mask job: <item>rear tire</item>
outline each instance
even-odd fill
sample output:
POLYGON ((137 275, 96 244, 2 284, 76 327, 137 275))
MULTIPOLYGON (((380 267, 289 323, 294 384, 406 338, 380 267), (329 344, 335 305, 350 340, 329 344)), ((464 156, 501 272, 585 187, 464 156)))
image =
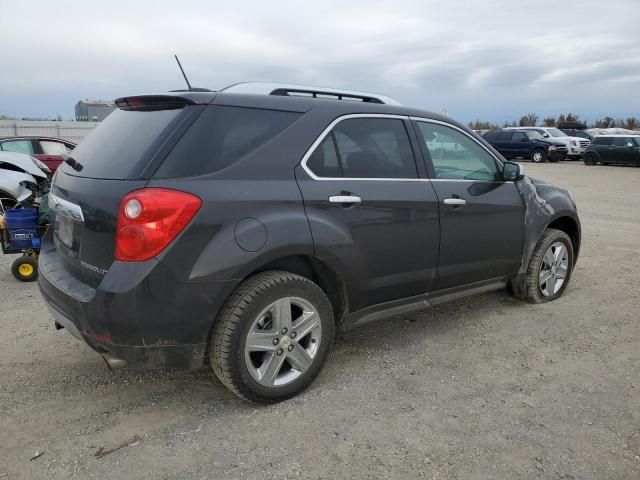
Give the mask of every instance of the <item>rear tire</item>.
POLYGON ((588 166, 592 166, 597 164, 597 158, 595 154, 591 153, 588 153, 584 155, 583 160, 584 164, 588 166))
POLYGON ((531 157, 531 161, 535 163, 543 163, 547 161, 547 156, 546 152, 542 149, 536 149, 532 152, 531 157))
POLYGON ((285 271, 269 271, 256 274, 241 283, 226 301, 217 318, 211 335, 209 359, 214 372, 220 381, 235 394, 248 401, 258 403, 275 403, 296 395, 309 385, 316 377, 325 363, 333 341, 335 329, 332 307, 325 293, 309 279, 285 271))
POLYGON ((569 236, 564 231, 548 228, 540 239, 530 260, 524 280, 524 298, 527 302, 536 304, 548 302, 556 299, 563 294, 570 280, 573 267, 574 256, 573 245, 569 236))
POLYGON ((11 268, 12 273, 17 280, 24 282, 31 282, 36 280, 38 276, 38 262, 34 257, 23 255, 14 261, 11 268))

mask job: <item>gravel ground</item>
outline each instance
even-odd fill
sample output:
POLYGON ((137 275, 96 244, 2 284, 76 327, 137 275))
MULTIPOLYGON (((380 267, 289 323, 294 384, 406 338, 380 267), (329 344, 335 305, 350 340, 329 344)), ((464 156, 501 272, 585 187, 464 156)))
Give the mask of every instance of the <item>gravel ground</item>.
POLYGON ((575 196, 583 224, 583 249, 572 282, 563 298, 548 305, 527 305, 499 292, 459 301, 416 315, 401 317, 340 335, 326 367, 311 388, 293 400, 269 407, 256 407, 236 399, 204 369, 196 372, 162 371, 139 375, 125 371, 108 372, 98 355, 66 333, 54 329, 35 284, 19 284, 10 274, 11 257, 0 256, 0 478, 208 478, 273 478, 596 479, 640 479, 640 336, 638 325, 640 306, 640 169, 620 167, 586 167, 578 162, 557 164, 526 165, 529 174, 569 188, 575 196), (95 450, 113 448, 137 436, 142 440, 99 459, 95 450), (36 452, 45 453, 30 461, 36 452))

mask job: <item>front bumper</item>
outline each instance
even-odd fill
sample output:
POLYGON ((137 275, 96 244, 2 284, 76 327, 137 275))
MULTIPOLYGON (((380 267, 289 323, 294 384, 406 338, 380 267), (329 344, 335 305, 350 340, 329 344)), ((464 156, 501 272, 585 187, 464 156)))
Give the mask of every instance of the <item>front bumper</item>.
POLYGON ((564 150, 557 150, 553 151, 549 150, 547 154, 549 159, 552 161, 556 161, 563 160, 566 156, 566 151, 564 150))
POLYGON ((123 360, 132 369, 165 368, 199 368, 204 362, 208 338, 213 322, 221 305, 235 286, 235 282, 188 282, 177 280, 158 260, 137 264, 114 263, 96 290, 76 279, 62 268, 55 248, 49 243, 44 245, 39 258, 39 287, 52 315, 57 328, 63 328, 102 355, 123 360))

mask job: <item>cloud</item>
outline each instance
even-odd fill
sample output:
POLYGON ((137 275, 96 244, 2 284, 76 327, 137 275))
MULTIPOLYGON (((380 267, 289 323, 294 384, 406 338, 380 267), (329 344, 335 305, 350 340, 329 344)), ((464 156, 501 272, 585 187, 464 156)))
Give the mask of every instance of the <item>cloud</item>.
POLYGON ((635 0, 620 0, 604 5, 598 0, 587 0, 577 3, 542 0, 532 3, 492 0, 480 2, 454 1, 364 1, 334 2, 256 1, 212 2, 203 0, 177 3, 164 0, 151 2, 114 0, 107 2, 38 1, 16 2, 3 1, 0 19, 0 38, 3 48, 3 73, 0 77, 0 112, 16 115, 72 115, 73 104, 80 98, 113 98, 120 95, 169 90, 183 85, 171 55, 178 52, 193 84, 215 89, 244 79, 311 84, 381 92, 410 105, 438 111, 445 107, 452 116, 464 121, 477 118, 499 121, 518 117, 525 111, 535 111, 541 116, 571 109, 584 117, 640 115, 637 88, 640 66, 637 26, 640 22, 640 4, 635 0))

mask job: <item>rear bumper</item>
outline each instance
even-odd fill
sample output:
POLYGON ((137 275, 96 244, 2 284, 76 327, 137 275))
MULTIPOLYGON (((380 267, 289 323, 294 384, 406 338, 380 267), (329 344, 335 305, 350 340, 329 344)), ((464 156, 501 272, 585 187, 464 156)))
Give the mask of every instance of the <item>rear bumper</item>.
POLYGON ((68 317, 52 304, 47 297, 43 294, 57 330, 64 329, 74 337, 86 344, 103 357, 110 368, 113 359, 120 360, 126 366, 134 370, 139 370, 163 368, 171 368, 198 369, 203 363, 206 350, 206 343, 186 345, 156 346, 142 346, 120 345, 100 340, 80 331, 72 318, 68 317))
POLYGON ((177 280, 156 260, 139 264, 114 263, 96 290, 80 282, 62 269, 57 260, 57 253, 50 243, 41 250, 39 266, 39 285, 42 295, 50 310, 57 328, 63 328, 101 354, 124 360, 129 367, 135 369, 164 368, 199 368, 204 362, 208 337, 214 320, 220 307, 235 285, 234 281, 190 282, 177 280))

